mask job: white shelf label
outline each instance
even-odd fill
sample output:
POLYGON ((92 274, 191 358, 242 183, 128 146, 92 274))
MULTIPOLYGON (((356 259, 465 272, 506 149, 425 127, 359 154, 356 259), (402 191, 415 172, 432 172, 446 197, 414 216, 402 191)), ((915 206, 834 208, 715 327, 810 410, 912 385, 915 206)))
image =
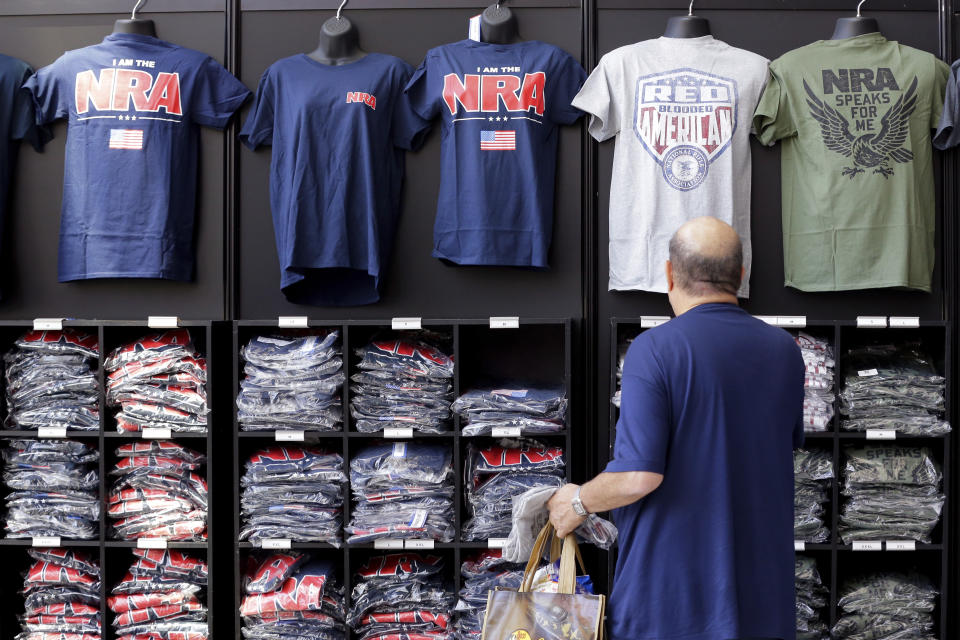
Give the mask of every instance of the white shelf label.
POLYGON ((35 331, 54 330, 58 331, 63 329, 63 318, 38 318, 33 320, 33 328, 35 331))
POLYGON ((859 328, 887 328, 887 318, 884 316, 858 316, 856 320, 857 326, 859 328))
POLYGON ((401 539, 378 539, 374 541, 374 549, 404 549, 404 541, 401 539))
POLYGON ((305 432, 302 430, 278 430, 274 432, 276 442, 303 442, 305 439, 305 432))
POLYGON ((421 323, 421 318, 417 317, 409 317, 407 318, 393 318, 391 324, 393 330, 419 330, 422 328, 421 323))
POLYGON ((888 540, 885 545, 887 551, 916 551, 916 542, 913 540, 888 540))
POLYGON ((802 552, 806 550, 806 543, 803 541, 799 540, 795 540, 794 544, 794 548, 795 552, 802 552))
POLYGON ((769 316, 759 315, 754 317, 755 318, 773 326, 777 326, 778 322, 778 316, 769 316))
POLYGON ((432 539, 413 539, 405 541, 405 549, 412 549, 431 550, 435 548, 435 541, 432 539))
POLYGON ((882 541, 852 541, 852 551, 882 551, 882 541))
POLYGON ((806 327, 807 322, 806 320, 806 316, 778 316, 777 321, 777 326, 781 327, 802 328, 806 327))
POLYGON ((141 433, 143 439, 170 439, 172 435, 171 429, 167 427, 160 428, 150 427, 144 427, 141 433))
POLYGON ((487 542, 488 542, 488 548, 493 549, 502 549, 506 547, 509 538, 489 538, 487 542))
POLYGON ((393 427, 383 429, 383 438, 398 439, 413 438, 413 427, 393 427))
POLYGON ((37 434, 39 438, 67 438, 67 431, 66 427, 39 427, 37 434))
POLYGON ((168 545, 168 542, 166 538, 151 537, 137 539, 137 547, 141 549, 166 549, 168 545))
POLYGON ((282 550, 287 550, 291 549, 291 539, 261 539, 260 544, 261 548, 265 549, 282 550))
POLYGON ((32 539, 32 547, 61 547, 61 538, 57 536, 34 536, 32 539))
POLYGON ((651 328, 659 326, 668 322, 671 318, 668 316, 641 316, 641 328, 651 328))
POLYGON ((858 370, 858 377, 872 377, 878 375, 878 370, 874 368, 870 369, 858 370))
POLYGON ((519 329, 519 317, 489 317, 489 325, 491 329, 519 329))
POLYGON ((889 319, 889 326, 892 328, 919 328, 919 317, 895 317, 891 316, 889 319))
POLYGON ((866 432, 866 440, 896 440, 896 430, 888 429, 868 429, 866 432))
POLYGON ((148 327, 154 329, 168 329, 177 328, 179 325, 179 318, 176 316, 148 316, 148 327))
POLYGON ((520 437, 522 434, 522 427, 492 427, 492 437, 520 437))
POLYGON ((309 326, 308 316, 278 316, 278 326, 281 328, 308 328, 309 326))

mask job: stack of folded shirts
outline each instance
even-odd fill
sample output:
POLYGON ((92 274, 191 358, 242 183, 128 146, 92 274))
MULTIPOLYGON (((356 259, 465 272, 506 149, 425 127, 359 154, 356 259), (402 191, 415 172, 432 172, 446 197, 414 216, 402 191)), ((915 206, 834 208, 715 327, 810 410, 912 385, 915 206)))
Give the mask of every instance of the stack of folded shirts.
POLYGON ((123 580, 114 587, 108 605, 115 615, 113 622, 116 640, 208 640, 207 609, 200 596, 208 581, 207 566, 205 562, 174 550, 157 550, 135 549, 136 559, 123 580))
POLYGON ((804 427, 807 432, 821 432, 829 430, 834 414, 834 372, 835 364, 833 351, 828 340, 811 336, 803 332, 799 332, 795 339, 801 351, 805 367, 804 427))
POLYGON ((422 556, 413 552, 372 558, 357 572, 358 580, 352 591, 352 606, 347 620, 357 640, 394 640, 398 639, 421 640, 450 640, 454 637, 451 622, 451 611, 454 605, 454 597, 440 574, 443 569, 443 560, 436 556, 422 556))
POLYGON ((242 529, 239 535, 240 540, 259 541, 265 539, 280 538, 300 542, 327 542, 336 546, 341 544, 343 484, 346 480, 341 455, 310 447, 274 446, 252 455, 246 466, 246 471, 241 481, 243 489, 241 500, 242 529))
POLYGON ((121 432, 139 432, 146 428, 164 428, 183 433, 205 433, 207 429, 206 360, 194 350, 189 332, 184 329, 176 329, 161 334, 151 335, 117 349, 110 354, 104 365, 107 375, 107 402, 112 406, 121 406, 121 411, 116 415, 117 430, 121 432))
POLYGON ((29 538, 37 536, 52 536, 73 539, 90 539, 99 536, 100 503, 98 495, 99 474, 90 467, 99 460, 99 452, 83 443, 69 440, 11 440, 3 453, 5 464, 3 479, 7 487, 13 491, 5 497, 7 510, 5 524, 7 538, 29 538))
POLYGON ((827 625, 824 621, 824 614, 828 603, 829 591, 822 583, 821 579, 815 560, 809 557, 798 555, 795 560, 796 614, 796 640, 826 640, 830 637, 827 625))
POLYGON ((462 539, 466 541, 484 540, 509 536, 511 530, 513 499, 531 489, 546 486, 558 488, 563 484, 565 460, 562 448, 547 446, 531 440, 506 440, 481 448, 470 445, 468 449, 465 478, 465 490, 467 505, 471 518, 463 526, 462 539))
POLYGON ((451 542, 455 536, 453 499, 455 491, 451 449, 449 445, 436 445, 411 442, 399 442, 392 444, 380 444, 369 446, 357 454, 350 462, 350 482, 355 501, 351 523, 345 528, 350 535, 347 542, 358 543, 368 542, 381 538, 403 538, 432 539, 442 542, 451 542))
POLYGON ((346 640, 348 633, 344 621, 346 616, 343 589, 337 585, 332 563, 321 561, 312 561, 304 554, 293 551, 250 557, 251 562, 244 576, 244 597, 240 610, 243 621, 242 636, 248 640, 346 640))
POLYGON ((895 430, 902 435, 923 436, 941 435, 950 432, 951 427, 943 418, 945 407, 945 378, 937 373, 928 357, 916 343, 896 346, 888 345, 866 347, 849 351, 846 361, 845 382, 841 397, 841 412, 846 418, 841 421, 841 428, 850 431, 865 431, 869 429, 895 430))
POLYGON ((491 386, 472 389, 457 399, 451 408, 465 420, 461 431, 464 436, 490 435, 494 429, 503 428, 519 429, 521 433, 532 434, 556 433, 564 429, 568 402, 563 388, 512 383, 505 385, 491 386))
POLYGON ((492 549, 483 551, 462 563, 461 570, 463 581, 456 607, 459 640, 480 640, 488 599, 488 592, 501 588, 515 590, 519 589, 523 578, 524 565, 510 563, 503 560, 501 549, 492 549))
POLYGON ((611 400, 612 404, 619 409, 621 407, 622 395, 622 384, 623 372, 626 354, 634 338, 630 338, 624 342, 619 343, 618 352, 616 379, 616 390, 611 400))
POLYGON ((339 331, 334 330, 326 333, 297 336, 256 336, 240 352, 245 361, 243 381, 237 398, 238 420, 243 431, 284 430, 341 431, 343 416, 340 391, 345 379, 339 331))
POLYGON ((35 430, 41 427, 50 427, 86 431, 96 431, 100 428, 96 363, 99 356, 99 345, 95 337, 70 329, 59 331, 33 331, 16 340, 14 348, 4 356, 7 406, 8 410, 5 425, 9 430, 35 430))
POLYGON ((834 476, 832 455, 822 450, 795 450, 794 455, 794 539, 811 543, 822 543, 829 540, 830 532, 824 522, 824 506, 830 499, 831 482, 834 476))
POLYGON ((171 441, 154 440, 131 443, 120 446, 115 452, 119 460, 110 473, 117 478, 108 497, 108 515, 114 520, 113 530, 115 538, 125 540, 158 537, 181 541, 198 541, 207 539, 208 500, 206 483, 196 472, 206 460, 204 455, 171 441))
POLYGON ((82 552, 61 548, 35 548, 27 550, 29 555, 34 561, 24 576, 23 592, 25 599, 25 613, 20 619, 22 632, 15 636, 15 640, 97 640, 101 639, 100 590, 101 572, 98 563, 82 552))
POLYGON ((847 498, 840 516, 840 533, 846 545, 855 540, 910 539, 926 543, 931 542, 931 533, 939 521, 945 498, 939 488, 942 476, 929 448, 883 445, 862 446, 846 450, 847 459, 844 470, 845 482, 842 492, 847 498))
POLYGON ((442 340, 439 336, 423 332, 414 335, 382 337, 357 350, 360 372, 351 377, 351 413, 355 420, 355 427, 358 432, 372 433, 388 428, 408 428, 425 433, 438 433, 450 430, 450 407, 454 361, 437 346, 442 340))
POLYGON ((933 640, 938 637, 933 631, 934 627, 933 611, 936 605, 937 592, 927 577, 916 574, 881 573, 855 579, 844 585, 840 592, 839 606, 843 613, 832 629, 832 637, 836 640, 933 640))

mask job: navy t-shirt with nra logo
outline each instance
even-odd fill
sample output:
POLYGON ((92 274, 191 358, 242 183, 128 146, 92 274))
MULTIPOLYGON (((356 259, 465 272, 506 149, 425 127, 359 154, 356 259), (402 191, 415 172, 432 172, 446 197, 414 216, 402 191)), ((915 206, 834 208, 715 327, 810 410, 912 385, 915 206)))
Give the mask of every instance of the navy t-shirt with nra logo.
POLYGON ((459 264, 521 266, 545 268, 552 234, 555 172, 559 126, 575 122, 583 113, 570 105, 587 76, 578 61, 558 47, 537 41, 497 44, 466 40, 431 49, 407 86, 407 93, 417 114, 426 119, 442 118, 441 181, 436 221, 433 256, 459 264))
POLYGON ((111 34, 99 44, 67 52, 54 63, 40 70, 24 86, 33 94, 39 125, 63 118, 68 119, 59 255, 59 281, 101 278, 155 278, 191 280, 194 266, 193 245, 199 134, 200 125, 222 129, 251 92, 210 56, 141 34, 111 34))
POLYGON ((406 62, 393 56, 372 53, 344 65, 327 65, 301 54, 279 60, 267 69, 260 80, 254 104, 239 136, 251 150, 263 144, 272 145, 270 197, 281 275, 281 288, 288 300, 300 304, 349 306, 378 302, 385 263, 389 257, 399 213, 404 169, 404 150, 417 147, 428 125, 412 111, 402 92, 413 70, 406 62))

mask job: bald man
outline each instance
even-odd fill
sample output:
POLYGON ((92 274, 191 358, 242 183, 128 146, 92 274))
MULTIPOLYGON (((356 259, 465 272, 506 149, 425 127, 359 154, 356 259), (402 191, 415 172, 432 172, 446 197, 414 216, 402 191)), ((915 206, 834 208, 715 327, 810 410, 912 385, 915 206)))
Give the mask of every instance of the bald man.
POLYGON ((803 444, 802 414, 804 366, 800 352, 790 335, 740 310, 736 296, 743 273, 741 241, 732 227, 714 218, 697 218, 682 226, 670 241, 666 273, 670 303, 677 317, 636 337, 629 349, 624 364, 621 411, 615 436, 614 456, 603 473, 582 486, 567 484, 549 501, 550 517, 560 536, 576 528, 588 512, 613 511, 620 532, 617 567, 608 609, 611 640, 719 640, 767 638, 795 639, 792 449, 803 444))

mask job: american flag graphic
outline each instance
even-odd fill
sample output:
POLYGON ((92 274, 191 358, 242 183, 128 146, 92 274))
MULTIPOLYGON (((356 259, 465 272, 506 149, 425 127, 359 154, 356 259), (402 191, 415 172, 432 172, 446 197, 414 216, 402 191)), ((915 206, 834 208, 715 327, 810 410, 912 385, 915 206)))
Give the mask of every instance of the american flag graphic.
POLYGON ((137 129, 111 129, 110 134, 109 149, 143 150, 143 130, 137 129))
POLYGON ((516 150, 516 144, 515 131, 511 130, 507 131, 503 130, 490 131, 482 130, 481 133, 480 146, 481 150, 516 150))

